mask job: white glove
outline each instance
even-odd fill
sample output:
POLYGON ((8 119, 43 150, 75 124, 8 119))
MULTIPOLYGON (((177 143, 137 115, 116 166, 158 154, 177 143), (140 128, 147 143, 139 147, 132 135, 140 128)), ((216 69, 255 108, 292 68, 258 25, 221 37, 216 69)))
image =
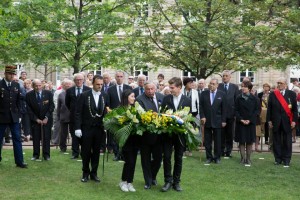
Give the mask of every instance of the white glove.
POLYGON ((82 134, 82 132, 79 128, 78 130, 75 130, 75 135, 79 138, 81 138, 82 134))

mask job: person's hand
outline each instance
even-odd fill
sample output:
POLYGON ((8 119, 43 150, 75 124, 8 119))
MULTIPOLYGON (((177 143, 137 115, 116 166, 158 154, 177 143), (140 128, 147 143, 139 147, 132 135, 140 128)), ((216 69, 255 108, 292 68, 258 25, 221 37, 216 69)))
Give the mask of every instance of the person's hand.
POLYGON ((22 121, 22 118, 19 118, 19 123, 23 122, 22 121))
POLYGON ((200 120, 202 125, 204 125, 206 122, 206 118, 201 118, 200 120))
POLYGON ((82 132, 79 128, 78 130, 75 130, 75 135, 79 138, 81 138, 82 134, 82 132))
POLYGON ((268 124, 269 124, 269 128, 273 128, 273 125, 271 121, 269 121, 268 124))
POLYGON ((38 119, 35 121, 39 124, 42 124, 43 123, 42 120, 38 119))
POLYGON ((293 129, 295 127, 296 123, 294 122, 291 123, 291 128, 293 129))
POLYGON ((226 125, 226 123, 224 121, 222 124, 222 127, 225 127, 226 125))
POLYGON ((48 118, 46 118, 42 120, 42 124, 45 125, 47 124, 48 120, 48 118))

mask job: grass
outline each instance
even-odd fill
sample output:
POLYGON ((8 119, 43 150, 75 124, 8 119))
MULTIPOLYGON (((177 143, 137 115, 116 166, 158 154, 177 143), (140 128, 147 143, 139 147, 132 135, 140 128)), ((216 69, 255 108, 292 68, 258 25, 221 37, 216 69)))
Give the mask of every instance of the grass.
POLYGON ((144 184, 139 156, 137 163, 134 184, 137 192, 133 193, 125 193, 120 191, 118 184, 120 180, 123 163, 113 162, 111 154, 107 163, 105 160, 105 173, 102 177, 102 155, 98 174, 101 180, 101 184, 90 181, 86 183, 80 183, 81 173, 81 162, 75 161, 70 159, 70 155, 61 154, 58 149, 51 149, 51 161, 47 161, 39 162, 30 160, 32 154, 32 150, 26 148, 24 157, 30 168, 24 169, 16 168, 14 162, 12 149, 4 149, 2 153, 3 160, 0 164, 0 200, 31 199, 53 199, 57 200, 64 199, 70 199, 74 200, 81 199, 93 200, 120 199, 124 200, 129 199, 147 199, 151 200, 164 199, 180 200, 195 199, 252 199, 270 199, 274 200, 279 199, 299 199, 298 187, 299 182, 300 160, 297 154, 293 156, 290 169, 282 166, 273 166, 273 155, 269 153, 254 153, 252 157, 252 167, 246 167, 239 164, 239 156, 237 152, 233 154, 233 158, 227 160, 223 159, 220 165, 212 164, 209 166, 204 166, 204 153, 201 154, 202 162, 200 162, 199 152, 193 152, 193 157, 189 157, 184 160, 181 185, 184 191, 180 193, 173 190, 166 193, 159 192, 163 182, 163 170, 161 169, 158 175, 158 186, 153 186, 151 190, 143 190, 144 184), (264 157, 264 160, 260 160, 259 157, 264 157))

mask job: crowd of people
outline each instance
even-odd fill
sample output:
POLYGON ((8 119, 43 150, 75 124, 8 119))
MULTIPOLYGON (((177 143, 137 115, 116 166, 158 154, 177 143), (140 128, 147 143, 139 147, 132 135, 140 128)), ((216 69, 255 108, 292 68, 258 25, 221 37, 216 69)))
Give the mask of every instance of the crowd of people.
MULTIPOLYGON (((33 141, 33 152, 32 161, 40 159, 47 161, 51 160, 50 144, 59 146, 61 153, 67 152, 67 137, 71 135, 71 143, 72 159, 82 158, 82 182, 86 182, 90 179, 96 182, 101 182, 97 175, 100 153, 107 152, 114 154, 114 161, 125 160, 119 186, 123 192, 134 192, 133 180, 138 152, 140 152, 142 169, 145 183, 144 189, 151 189, 152 185, 157 185, 157 175, 163 161, 164 184, 160 191, 166 192, 172 188, 177 191, 182 191, 180 184, 183 164, 182 159, 184 155, 192 155, 191 149, 186 149, 185 139, 181 134, 165 135, 157 135, 146 132, 141 136, 131 135, 121 150, 116 140, 103 126, 103 118, 110 111, 121 106, 128 107, 133 106, 136 101, 146 110, 157 112, 162 109, 171 109, 175 111, 186 107, 190 108, 190 113, 201 122, 202 141, 206 151, 206 164, 216 163, 221 164, 221 157, 232 157, 233 141, 238 142, 241 159, 240 164, 252 165, 251 156, 254 143, 257 151, 259 142, 263 142, 262 137, 265 136, 265 143, 270 145, 274 153, 275 165, 282 165, 289 168, 292 152, 292 144, 296 139, 296 128, 298 124, 298 110, 300 98, 300 90, 297 80, 293 80, 292 88, 288 89, 286 78, 278 78, 277 86, 273 88, 267 82, 263 86, 263 91, 258 94, 250 80, 246 76, 241 85, 241 89, 235 84, 231 83, 231 72, 225 69, 222 74, 222 84, 215 78, 211 79, 207 87, 204 79, 200 79, 197 84, 193 78, 184 78, 174 77, 165 82, 163 74, 159 74, 156 81, 148 81, 146 76, 141 74, 137 77, 129 76, 126 85, 124 72, 120 71, 115 72, 114 81, 108 72, 101 75, 78 73, 73 75, 73 80, 65 79, 55 91, 52 82, 28 78, 26 72, 22 72, 20 77, 16 77, 16 66, 6 66, 4 76, 0 83, 0 140, 10 132, 13 144, 16 167, 27 168, 27 164, 23 161, 22 142, 33 141), (170 161, 174 152, 174 164, 170 161)), ((0 147, 0 162, 2 157, 0 147)))

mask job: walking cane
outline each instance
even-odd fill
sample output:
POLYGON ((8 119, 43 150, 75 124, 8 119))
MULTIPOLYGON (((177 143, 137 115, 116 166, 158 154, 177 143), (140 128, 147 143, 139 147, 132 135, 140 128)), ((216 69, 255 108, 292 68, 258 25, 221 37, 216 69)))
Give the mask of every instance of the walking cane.
POLYGON ((43 150, 44 144, 43 145, 44 139, 44 137, 43 124, 41 124, 41 142, 42 152, 42 156, 41 161, 43 161, 44 153, 44 148, 43 150))

